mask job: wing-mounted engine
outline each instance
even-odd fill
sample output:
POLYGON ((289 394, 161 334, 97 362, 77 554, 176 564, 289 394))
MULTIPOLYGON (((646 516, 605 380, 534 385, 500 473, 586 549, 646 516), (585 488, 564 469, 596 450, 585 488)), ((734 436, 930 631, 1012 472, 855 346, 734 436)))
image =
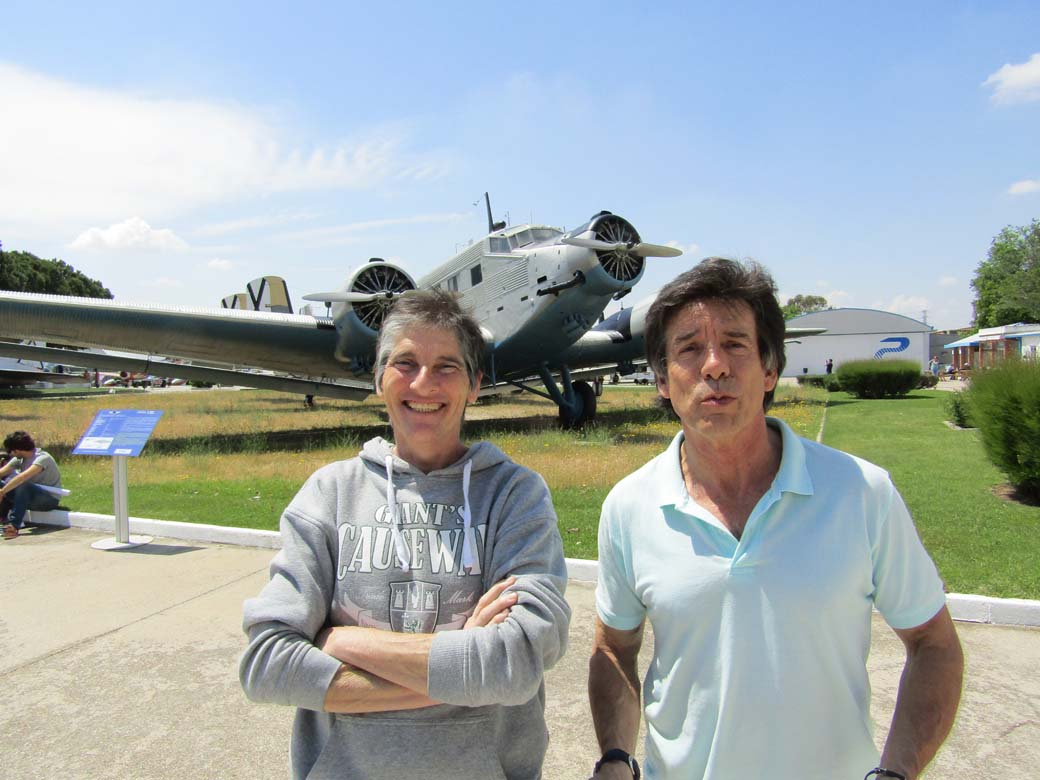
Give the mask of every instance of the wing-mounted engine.
POLYGON ((329 306, 337 332, 336 359, 351 366, 355 374, 370 373, 373 364, 375 345, 379 329, 393 301, 403 293, 416 289, 416 284, 410 275, 400 267, 378 258, 372 258, 369 262, 356 270, 348 280, 345 290, 304 296, 306 300, 323 302, 329 306))

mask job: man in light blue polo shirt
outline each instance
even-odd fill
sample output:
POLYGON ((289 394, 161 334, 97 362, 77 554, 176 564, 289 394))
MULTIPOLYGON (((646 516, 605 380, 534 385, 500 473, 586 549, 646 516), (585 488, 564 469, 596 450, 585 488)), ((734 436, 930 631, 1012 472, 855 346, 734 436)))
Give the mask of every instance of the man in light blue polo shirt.
POLYGON ((633 754, 640 718, 640 684, 635 664, 647 618, 654 630, 655 646, 642 691, 647 730, 645 776, 653 780, 859 780, 862 776, 916 778, 937 751, 952 724, 960 695, 963 659, 936 569, 920 543, 907 509, 886 473, 868 462, 798 437, 783 422, 765 416, 784 365, 784 321, 771 276, 758 265, 712 257, 663 288, 646 317, 647 355, 661 394, 680 418, 682 429, 666 451, 615 486, 603 507, 599 535, 598 619, 589 680, 590 702, 602 757, 594 775, 600 780, 639 777, 633 754), (907 658, 890 732, 882 753, 875 748, 869 710, 870 689, 865 664, 870 647, 871 608, 875 606, 906 645, 907 658))

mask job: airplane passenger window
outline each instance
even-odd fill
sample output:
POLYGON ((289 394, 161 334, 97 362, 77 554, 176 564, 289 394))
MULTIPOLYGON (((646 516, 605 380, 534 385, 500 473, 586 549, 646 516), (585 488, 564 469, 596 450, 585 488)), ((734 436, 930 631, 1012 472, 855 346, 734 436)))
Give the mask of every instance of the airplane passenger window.
POLYGON ((482 281, 482 270, 481 265, 478 264, 470 269, 471 273, 471 286, 475 286, 482 281))
POLYGON ((456 292, 458 291, 458 275, 455 275, 446 280, 445 284, 445 288, 449 291, 456 292))

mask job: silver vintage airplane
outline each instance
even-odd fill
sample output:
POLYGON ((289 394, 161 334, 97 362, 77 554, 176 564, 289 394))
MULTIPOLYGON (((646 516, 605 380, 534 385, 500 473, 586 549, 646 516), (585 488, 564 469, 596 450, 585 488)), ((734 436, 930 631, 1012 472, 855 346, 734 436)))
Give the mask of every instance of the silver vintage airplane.
POLYGON ((94 368, 145 372, 149 374, 359 400, 370 394, 375 340, 385 314, 396 297, 414 289, 439 288, 456 291, 480 323, 487 342, 485 390, 491 392, 515 385, 555 401, 563 425, 577 428, 595 416, 596 392, 586 379, 615 373, 630 374, 644 357, 643 325, 650 298, 603 320, 605 306, 629 293, 643 276, 647 257, 679 257, 679 249, 643 242, 635 228, 622 217, 603 210, 573 231, 531 224, 508 227, 492 220, 488 203, 489 234, 417 280, 398 265, 376 258, 352 272, 343 289, 303 296, 325 307, 325 315, 281 313, 224 308, 198 308, 123 304, 115 301, 0 291, 0 335, 140 353, 149 357, 133 358, 0 343, 0 355, 74 364, 94 368), (166 358, 191 361, 190 365, 168 363, 166 358))

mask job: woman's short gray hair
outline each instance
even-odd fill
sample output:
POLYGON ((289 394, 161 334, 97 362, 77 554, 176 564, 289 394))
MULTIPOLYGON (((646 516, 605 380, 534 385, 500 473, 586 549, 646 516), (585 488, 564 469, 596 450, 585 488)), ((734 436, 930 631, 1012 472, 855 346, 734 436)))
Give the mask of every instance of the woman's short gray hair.
POLYGON ((464 310, 457 294, 439 289, 410 291, 399 297, 393 304, 384 320, 377 339, 374 384, 376 391, 380 389, 382 377, 392 351, 405 332, 414 328, 439 328, 449 332, 455 337, 460 349, 469 380, 471 389, 476 389, 486 346, 480 329, 474 318, 464 310))

